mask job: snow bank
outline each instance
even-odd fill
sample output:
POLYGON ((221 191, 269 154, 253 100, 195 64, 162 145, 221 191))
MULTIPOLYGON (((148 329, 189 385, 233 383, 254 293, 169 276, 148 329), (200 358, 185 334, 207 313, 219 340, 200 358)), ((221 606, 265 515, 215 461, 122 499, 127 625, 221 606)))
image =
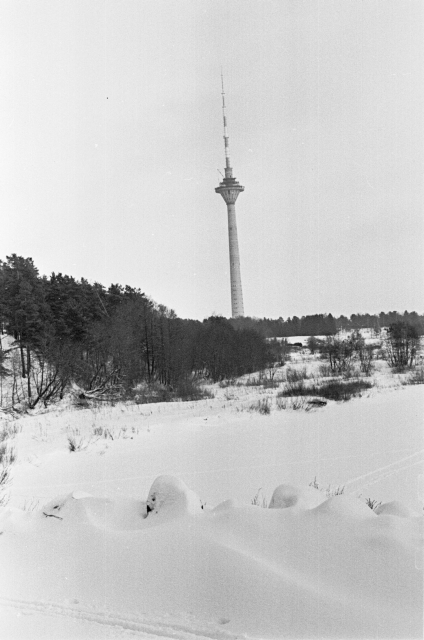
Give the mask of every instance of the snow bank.
POLYGON ((390 502, 384 503, 378 506, 375 510, 376 514, 394 515, 399 517, 406 518, 415 517, 420 515, 399 501, 395 500, 390 502))
POLYGON ((275 489, 268 508, 282 508, 311 509, 325 501, 325 495, 317 489, 311 486, 302 487, 298 487, 288 484, 282 484, 275 489))
POLYGON ((78 639, 97 637, 95 627, 100 624, 108 637, 125 638, 129 631, 149 634, 142 637, 214 638, 257 637, 264 638, 385 637, 416 637, 422 632, 422 571, 416 568, 417 553, 422 551, 422 518, 377 514, 356 497, 342 495, 326 499, 313 508, 312 504, 323 495, 315 489, 282 484, 274 492, 272 509, 248 505, 242 506, 230 499, 209 512, 201 509, 200 500, 177 478, 162 475, 153 482, 146 501, 127 501, 96 498, 77 492, 51 501, 40 510, 30 513, 15 509, 0 509, 0 551, 3 565, 0 580, 0 610, 4 613, 2 630, 4 638, 43 638, 41 620, 47 616, 50 637, 71 637, 71 629, 78 628, 78 639), (24 636, 28 614, 35 620, 30 635, 24 636))

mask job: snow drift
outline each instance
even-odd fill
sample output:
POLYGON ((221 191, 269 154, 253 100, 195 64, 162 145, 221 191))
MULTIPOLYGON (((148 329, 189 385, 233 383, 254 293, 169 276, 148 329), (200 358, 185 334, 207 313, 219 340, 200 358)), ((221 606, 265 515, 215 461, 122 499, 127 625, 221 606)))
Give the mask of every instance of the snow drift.
MULTIPOLYGON (((162 475, 153 483, 146 500, 99 499, 78 491, 54 500, 32 514, 15 508, 2 508, 0 516, 2 576, 13 576, 13 580, 0 579, 0 600, 7 625, 5 638, 24 638, 17 615, 28 614, 40 622, 40 616, 55 616, 66 632, 70 621, 87 624, 81 637, 93 637, 91 626, 107 627, 109 637, 123 637, 128 630, 149 637, 198 637, 229 638, 243 636, 305 638, 340 637, 365 638, 418 637, 422 630, 422 574, 418 565, 422 546, 422 517, 410 515, 399 507, 381 506, 379 516, 356 497, 342 495, 326 499, 317 489, 284 484, 276 489, 269 509, 227 501, 213 509, 202 509, 202 502, 180 479, 162 475)), ((29 637, 52 637, 36 631, 37 624, 29 637)))
POLYGON ((275 410, 263 417, 248 408, 266 395, 252 387, 216 388, 216 398, 201 402, 105 407, 70 412, 66 407, 19 420, 13 442, 19 458, 13 466, 9 505, 0 509, 0 638, 7 640, 103 640, 129 637, 232 640, 236 638, 422 638, 423 588, 423 438, 424 386, 381 392, 344 404, 329 403, 325 408, 306 413, 275 410), (320 488, 345 486, 344 494, 331 497, 309 484, 316 475, 320 488), (260 487, 270 509, 250 504, 260 487), (83 447, 70 453, 67 440, 71 434, 83 447), (373 498, 375 511, 365 503, 373 498))

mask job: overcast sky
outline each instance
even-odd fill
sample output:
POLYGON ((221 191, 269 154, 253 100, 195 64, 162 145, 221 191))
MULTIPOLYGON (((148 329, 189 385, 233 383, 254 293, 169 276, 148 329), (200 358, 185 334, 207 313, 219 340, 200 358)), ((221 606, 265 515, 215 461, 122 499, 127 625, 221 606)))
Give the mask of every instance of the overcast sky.
POLYGON ((156 301, 174 309, 180 317, 203 318, 215 313, 227 316, 231 314, 226 203, 214 191, 225 165, 221 103, 221 65, 224 73, 231 158, 235 176, 245 188, 236 204, 245 315, 275 317, 331 312, 336 315, 387 310, 424 310, 423 156, 424 76, 423 1, 411 0, 0 0, 0 145, 0 259, 12 253, 33 258, 42 276, 60 272, 104 284, 119 283, 138 287, 156 301))

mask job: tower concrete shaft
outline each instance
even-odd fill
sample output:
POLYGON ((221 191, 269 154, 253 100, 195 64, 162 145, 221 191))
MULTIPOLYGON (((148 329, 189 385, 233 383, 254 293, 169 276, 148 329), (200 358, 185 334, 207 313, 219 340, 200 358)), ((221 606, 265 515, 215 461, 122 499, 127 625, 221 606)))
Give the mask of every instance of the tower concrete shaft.
POLYGON ((242 290, 240 265, 240 261, 238 241, 236 217, 235 204, 227 203, 228 222, 229 242, 230 270, 231 296, 232 318, 244 315, 243 297, 242 290))
POLYGON ((227 123, 225 107, 225 96, 223 82, 222 78, 222 103, 224 127, 225 161, 226 161, 225 172, 225 176, 215 191, 222 196, 227 206, 228 221, 229 243, 230 271, 231 297, 232 317, 244 316, 244 310, 241 277, 239 249, 236 218, 235 203, 239 195, 244 189, 233 176, 230 159, 229 146, 229 138, 227 130, 227 123))

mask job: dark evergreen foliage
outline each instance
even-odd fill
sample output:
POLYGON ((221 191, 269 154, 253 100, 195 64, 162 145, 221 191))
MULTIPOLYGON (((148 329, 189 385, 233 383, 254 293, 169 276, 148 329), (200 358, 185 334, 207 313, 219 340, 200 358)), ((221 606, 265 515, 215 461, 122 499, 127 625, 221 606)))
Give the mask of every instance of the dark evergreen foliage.
POLYGON ((138 289, 114 284, 107 290, 99 283, 92 284, 85 280, 78 281, 61 273, 41 278, 31 259, 19 257, 14 254, 0 264, 0 320, 5 330, 14 337, 21 354, 21 375, 27 379, 29 405, 33 407, 40 401, 47 402, 62 395, 71 380, 88 391, 111 387, 124 393, 142 382, 159 383, 168 388, 187 386, 194 377, 206 377, 214 381, 254 371, 267 365, 270 357, 266 341, 258 332, 251 329, 236 330, 227 319, 213 317, 203 322, 179 319, 172 310, 154 302, 138 289))
POLYGON ((382 312, 378 315, 364 314, 352 314, 349 319, 345 316, 334 317, 330 314, 318 314, 300 317, 294 316, 286 320, 282 318, 276 319, 243 317, 229 320, 235 328, 247 328, 254 329, 266 338, 300 336, 334 335, 340 330, 350 331, 365 328, 370 328, 378 335, 382 327, 387 327, 394 322, 402 321, 414 326, 419 335, 424 335, 424 315, 420 315, 416 312, 405 311, 402 315, 396 311, 386 313, 382 312))

